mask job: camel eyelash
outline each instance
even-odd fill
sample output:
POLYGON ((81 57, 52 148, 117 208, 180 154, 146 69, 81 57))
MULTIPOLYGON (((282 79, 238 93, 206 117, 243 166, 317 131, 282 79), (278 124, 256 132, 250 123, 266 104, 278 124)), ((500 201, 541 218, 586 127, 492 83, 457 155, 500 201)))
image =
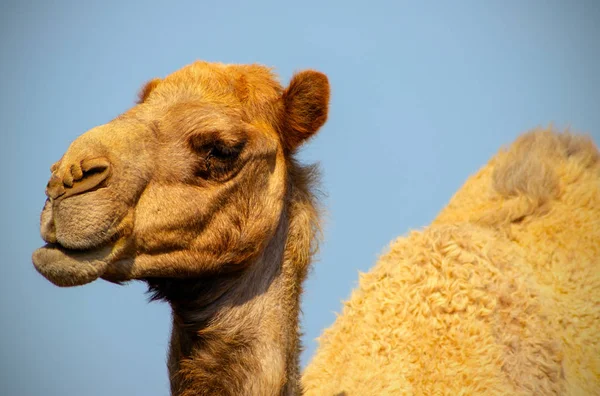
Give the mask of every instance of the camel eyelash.
POLYGON ((217 137, 217 132, 199 135, 194 135, 189 138, 188 142, 190 146, 195 152, 208 158, 209 157, 220 159, 230 159, 236 157, 243 149, 246 143, 246 139, 236 140, 238 141, 227 142, 217 137))
POLYGON ((208 157, 215 158, 223 160, 227 160, 232 159, 238 156, 241 152, 246 142, 241 142, 235 145, 226 145, 221 142, 213 143, 208 153, 208 157))

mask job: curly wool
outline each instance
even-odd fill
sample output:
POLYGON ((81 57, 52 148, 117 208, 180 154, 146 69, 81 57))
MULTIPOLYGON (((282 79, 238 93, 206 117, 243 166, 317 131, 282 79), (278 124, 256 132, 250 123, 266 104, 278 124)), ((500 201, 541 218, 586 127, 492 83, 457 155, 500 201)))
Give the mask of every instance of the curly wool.
POLYGON ((437 395, 504 395, 557 394, 576 395, 600 393, 600 154, 589 137, 545 130, 536 130, 523 135, 493 158, 459 190, 430 227, 397 239, 369 272, 361 275, 359 285, 345 304, 342 313, 320 339, 320 349, 302 377, 305 395, 374 395, 397 394, 437 395))

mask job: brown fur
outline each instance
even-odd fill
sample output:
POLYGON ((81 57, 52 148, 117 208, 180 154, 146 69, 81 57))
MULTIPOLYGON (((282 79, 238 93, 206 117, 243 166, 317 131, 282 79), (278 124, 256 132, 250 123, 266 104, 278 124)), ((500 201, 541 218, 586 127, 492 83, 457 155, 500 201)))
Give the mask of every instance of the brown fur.
POLYGON ((84 284, 99 278, 118 283, 134 279, 147 280, 154 299, 165 299, 173 307, 173 327, 168 364, 173 395, 299 394, 298 354, 300 349, 298 333, 299 295, 315 245, 318 219, 313 193, 314 168, 301 166, 293 159, 294 150, 321 127, 327 118, 329 90, 326 76, 314 71, 299 72, 284 91, 268 68, 250 65, 226 65, 197 62, 163 79, 153 79, 142 88, 137 105, 106 125, 96 127, 75 140, 60 161, 51 168, 53 173, 47 188, 48 199, 42 213, 41 232, 48 245, 35 251, 33 259, 36 269, 54 283, 63 287, 84 284))
POLYGON ((138 95, 138 102, 136 103, 143 103, 154 89, 161 81, 161 79, 157 78, 155 78, 149 81, 143 86, 138 95))

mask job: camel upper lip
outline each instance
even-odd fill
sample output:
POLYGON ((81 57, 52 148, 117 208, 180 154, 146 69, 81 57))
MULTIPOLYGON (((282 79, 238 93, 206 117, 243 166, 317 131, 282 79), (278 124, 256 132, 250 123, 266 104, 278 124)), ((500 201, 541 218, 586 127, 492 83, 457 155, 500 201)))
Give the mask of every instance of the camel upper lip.
POLYGON ((91 252, 112 244, 111 242, 104 243, 92 246, 88 248, 72 248, 66 247, 57 241, 58 242, 49 242, 41 247, 57 249, 72 253, 82 253, 91 252))
POLYGON ((67 252, 78 253, 82 253, 89 252, 104 248, 108 246, 113 246, 117 241, 123 237, 122 233, 117 230, 111 233, 109 237, 103 238, 95 244, 89 246, 83 247, 73 247, 65 246, 54 234, 52 239, 48 240, 42 236, 42 237, 46 243, 45 247, 58 249, 63 250, 67 252))

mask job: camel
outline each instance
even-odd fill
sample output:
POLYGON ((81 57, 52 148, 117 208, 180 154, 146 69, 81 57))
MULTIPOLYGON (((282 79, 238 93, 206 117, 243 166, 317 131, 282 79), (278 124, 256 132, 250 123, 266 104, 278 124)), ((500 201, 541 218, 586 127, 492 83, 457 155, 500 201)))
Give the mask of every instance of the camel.
POLYGON ((303 374, 302 382, 306 395, 600 395, 600 154, 590 137, 547 129, 535 129, 522 135, 507 149, 503 149, 465 183, 430 226, 395 240, 370 271, 364 274, 334 324, 323 333, 315 356, 303 374))
POLYGON ((73 286, 86 284, 100 278, 117 284, 139 279, 148 283, 153 299, 165 300, 172 306, 172 327, 168 363, 172 395, 182 396, 199 395, 294 395, 300 393, 298 316, 301 287, 319 238, 319 210, 312 190, 319 173, 315 167, 298 164, 295 151, 326 123, 329 101, 329 84, 326 75, 310 69, 295 74, 285 90, 270 69, 259 65, 228 65, 197 61, 162 79, 151 80, 142 88, 135 106, 108 123, 89 130, 71 143, 63 157, 51 167, 51 176, 46 189, 47 198, 41 214, 41 236, 47 244, 34 252, 32 259, 36 269, 57 286, 73 286))
POLYGON ((526 133, 469 179, 430 226, 398 239, 361 280, 335 323, 322 335, 318 352, 300 379, 298 322, 301 287, 319 240, 319 209, 314 192, 318 172, 315 167, 298 164, 295 151, 321 128, 328 115, 329 87, 327 76, 312 70, 297 73, 284 90, 269 69, 254 65, 227 65, 196 62, 162 79, 151 80, 141 90, 138 103, 123 115, 78 137, 52 169, 41 217, 41 235, 47 244, 33 253, 35 269, 58 286, 82 285, 100 278, 117 284, 136 279, 147 282, 153 298, 168 301, 173 313, 168 366, 172 395, 268 395, 501 394, 595 394, 600 388, 600 155, 590 138, 547 129, 526 133))

